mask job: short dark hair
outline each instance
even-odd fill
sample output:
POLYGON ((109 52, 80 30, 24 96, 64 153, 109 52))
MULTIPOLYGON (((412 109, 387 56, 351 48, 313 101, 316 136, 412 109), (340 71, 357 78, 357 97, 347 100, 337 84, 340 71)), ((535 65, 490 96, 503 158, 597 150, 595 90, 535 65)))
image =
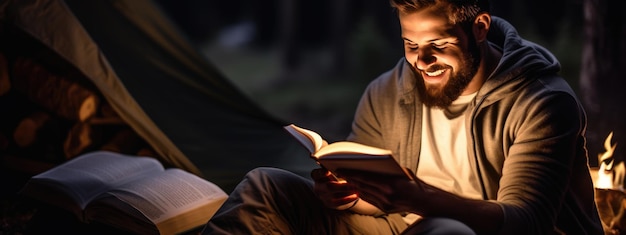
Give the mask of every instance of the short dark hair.
POLYGON ((400 13, 410 13, 429 7, 440 7, 444 10, 449 13, 449 19, 452 24, 460 23, 467 23, 473 21, 480 12, 489 12, 490 5, 488 0, 390 0, 391 6, 400 13))

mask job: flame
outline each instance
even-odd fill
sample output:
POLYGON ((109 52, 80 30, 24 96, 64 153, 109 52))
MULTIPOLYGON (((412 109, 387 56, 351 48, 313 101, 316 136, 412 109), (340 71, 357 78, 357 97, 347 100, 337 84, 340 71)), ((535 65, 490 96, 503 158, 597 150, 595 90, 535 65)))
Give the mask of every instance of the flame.
POLYGON ((596 180, 595 187, 605 189, 612 189, 623 190, 624 177, 626 173, 626 167, 623 161, 614 166, 615 159, 614 161, 613 154, 616 148, 617 144, 611 145, 611 140, 613 135, 612 131, 605 140, 604 145, 606 152, 598 155, 599 163, 601 163, 598 172, 598 176, 596 180))

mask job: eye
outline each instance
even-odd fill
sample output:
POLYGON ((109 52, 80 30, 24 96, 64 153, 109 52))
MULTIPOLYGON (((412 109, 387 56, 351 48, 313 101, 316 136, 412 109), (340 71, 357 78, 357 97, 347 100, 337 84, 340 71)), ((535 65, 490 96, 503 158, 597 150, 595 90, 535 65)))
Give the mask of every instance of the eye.
POLYGON ((417 44, 411 43, 406 43, 405 46, 407 50, 414 51, 418 49, 419 48, 417 44))
POLYGON ((446 42, 442 42, 440 43, 436 43, 430 44, 434 47, 440 50, 445 49, 447 47, 448 43, 446 42))

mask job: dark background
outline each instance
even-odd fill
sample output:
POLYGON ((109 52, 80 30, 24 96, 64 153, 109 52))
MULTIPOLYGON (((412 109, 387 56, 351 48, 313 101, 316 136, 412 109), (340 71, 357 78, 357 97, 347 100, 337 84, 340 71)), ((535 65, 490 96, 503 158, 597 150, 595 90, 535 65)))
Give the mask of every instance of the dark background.
MULTIPOLYGON (((330 141, 343 139, 347 135, 356 104, 366 84, 381 73, 391 68, 403 55, 397 18, 386 0, 317 0, 313 1, 275 0, 208 1, 204 0, 157 0, 164 10, 196 46, 230 79, 264 108, 280 118, 317 131, 330 141)), ((582 0, 513 0, 509 1, 492 1, 492 13, 509 21, 518 28, 521 35, 550 49, 562 63, 562 74, 576 91, 580 71, 583 13, 582 0)))

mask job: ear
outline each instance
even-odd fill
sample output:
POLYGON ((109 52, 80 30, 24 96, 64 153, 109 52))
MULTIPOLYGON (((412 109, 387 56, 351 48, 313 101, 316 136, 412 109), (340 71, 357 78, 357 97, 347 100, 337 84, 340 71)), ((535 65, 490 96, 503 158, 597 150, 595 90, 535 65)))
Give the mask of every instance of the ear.
POLYGON ((491 17, 489 13, 483 12, 478 15, 475 19, 473 24, 472 29, 476 42, 480 43, 486 40, 488 31, 489 31, 490 26, 491 22, 491 17))

